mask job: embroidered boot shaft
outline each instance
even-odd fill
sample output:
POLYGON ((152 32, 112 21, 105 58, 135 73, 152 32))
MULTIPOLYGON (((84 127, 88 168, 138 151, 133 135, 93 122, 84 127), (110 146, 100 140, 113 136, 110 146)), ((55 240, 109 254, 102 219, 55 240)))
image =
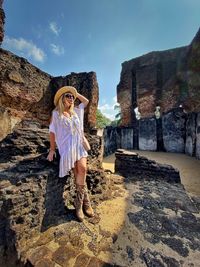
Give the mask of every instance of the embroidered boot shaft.
POLYGON ((76 211, 76 215, 79 220, 79 221, 83 221, 84 217, 83 211, 83 207, 84 191, 84 185, 78 185, 77 183, 76 188, 76 197, 74 203, 76 211))
POLYGON ((87 215, 90 217, 93 217, 94 216, 94 212, 91 206, 91 204, 87 188, 87 186, 86 184, 84 188, 84 192, 83 207, 84 211, 86 214, 87 215))

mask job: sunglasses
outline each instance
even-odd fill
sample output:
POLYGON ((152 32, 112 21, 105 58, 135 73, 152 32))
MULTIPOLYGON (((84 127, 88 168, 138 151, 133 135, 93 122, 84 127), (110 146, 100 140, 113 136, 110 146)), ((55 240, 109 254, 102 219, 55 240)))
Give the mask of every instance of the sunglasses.
POLYGON ((71 94, 66 93, 65 95, 64 93, 64 97, 69 99, 73 99, 74 101, 75 97, 71 94))

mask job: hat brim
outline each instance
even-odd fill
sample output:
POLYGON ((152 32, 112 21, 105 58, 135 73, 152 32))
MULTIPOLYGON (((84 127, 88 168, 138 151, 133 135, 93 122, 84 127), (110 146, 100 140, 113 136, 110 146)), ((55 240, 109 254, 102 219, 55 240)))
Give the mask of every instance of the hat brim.
POLYGON ((65 87, 61 87, 56 93, 54 97, 54 105, 56 106, 58 103, 58 101, 60 98, 64 93, 68 93, 70 92, 75 98, 75 100, 77 96, 77 92, 76 88, 75 88, 71 86, 63 86, 65 87))

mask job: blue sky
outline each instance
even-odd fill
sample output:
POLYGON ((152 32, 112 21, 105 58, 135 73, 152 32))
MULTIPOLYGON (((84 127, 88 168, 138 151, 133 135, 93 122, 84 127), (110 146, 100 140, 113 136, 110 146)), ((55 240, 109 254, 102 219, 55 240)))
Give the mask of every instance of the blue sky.
POLYGON ((115 112, 113 107, 116 102, 116 87, 120 79, 121 63, 149 52, 163 50, 187 45, 190 43, 200 26, 200 0, 82 0, 4 0, 3 7, 6 15, 5 30, 5 37, 2 47, 20 56, 25 57, 28 61, 42 70, 54 76, 64 76, 73 72, 83 72, 96 71, 100 96, 99 103, 99 107, 106 116, 113 119, 115 112))

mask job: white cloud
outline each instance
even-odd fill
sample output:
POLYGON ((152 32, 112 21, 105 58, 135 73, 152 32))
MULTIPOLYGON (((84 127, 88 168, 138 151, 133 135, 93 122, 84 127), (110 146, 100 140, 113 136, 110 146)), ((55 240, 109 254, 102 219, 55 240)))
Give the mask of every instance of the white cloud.
POLYGON ((105 113, 104 111, 103 115, 112 121, 115 120, 115 114, 105 113))
POLYGON ((113 101, 116 105, 117 101, 117 96, 114 96, 113 99, 113 101))
POLYGON ((52 32, 58 36, 61 30, 61 28, 58 28, 57 23, 55 22, 50 22, 49 27, 52 32))
POLYGON ((7 49, 13 50, 21 53, 22 56, 33 59, 36 61, 41 62, 43 62, 45 57, 45 54, 42 49, 38 48, 32 41, 28 41, 23 38, 17 38, 19 39, 13 38, 9 38, 11 37, 6 36, 4 40, 3 46, 7 49))
POLYGON ((119 113, 119 109, 115 109, 115 105, 119 103, 117 103, 117 98, 115 95, 112 99, 112 103, 111 104, 105 103, 103 100, 103 104, 100 106, 99 107, 99 108, 103 115, 104 115, 108 118, 112 120, 112 121, 115 120, 115 115, 119 113))
POLYGON ((58 45, 52 44, 50 44, 51 48, 51 51, 55 54, 59 56, 64 54, 64 48, 58 45))
POLYGON ((113 110, 113 105, 105 104, 99 107, 99 108, 102 112, 104 111, 108 111, 111 110, 109 111, 113 110))
POLYGON ((108 118, 113 121, 114 119, 115 121, 115 117, 116 111, 114 110, 114 106, 113 104, 109 105, 110 104, 105 104, 101 106, 99 106, 100 112, 101 110, 102 114, 108 118))

